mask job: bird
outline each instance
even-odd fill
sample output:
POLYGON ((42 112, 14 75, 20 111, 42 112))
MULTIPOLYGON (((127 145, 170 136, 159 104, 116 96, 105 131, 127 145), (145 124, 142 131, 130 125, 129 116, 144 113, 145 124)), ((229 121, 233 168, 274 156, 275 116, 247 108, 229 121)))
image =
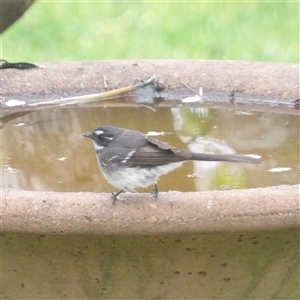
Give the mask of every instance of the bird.
POLYGON ((159 192, 157 185, 160 176, 164 175, 181 166, 183 162, 191 160, 196 161, 221 161, 247 163, 257 164, 261 162, 260 159, 249 155, 223 154, 213 154, 197 153, 187 150, 174 147, 164 142, 158 140, 141 132, 134 130, 107 125, 103 125, 90 132, 84 133, 83 136, 92 140, 96 153, 98 164, 101 171, 108 182, 119 191, 116 193, 112 193, 111 197, 114 205, 122 191, 128 191, 135 192, 135 188, 146 188, 151 185, 155 185, 151 194, 156 200, 159 192))

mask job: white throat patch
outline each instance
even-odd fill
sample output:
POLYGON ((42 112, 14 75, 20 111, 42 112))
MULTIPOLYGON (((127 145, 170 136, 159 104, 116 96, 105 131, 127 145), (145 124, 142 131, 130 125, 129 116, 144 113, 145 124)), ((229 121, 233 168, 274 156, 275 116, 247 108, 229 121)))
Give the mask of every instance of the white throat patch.
POLYGON ((105 147, 100 145, 94 141, 92 141, 95 149, 97 150, 95 151, 99 151, 103 149, 105 147))

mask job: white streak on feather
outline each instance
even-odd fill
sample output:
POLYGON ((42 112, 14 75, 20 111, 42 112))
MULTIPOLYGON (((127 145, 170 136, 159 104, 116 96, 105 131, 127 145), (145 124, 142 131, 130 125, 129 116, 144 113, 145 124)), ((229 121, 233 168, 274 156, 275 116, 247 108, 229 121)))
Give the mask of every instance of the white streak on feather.
POLYGON ((131 150, 133 151, 130 151, 126 157, 120 162, 125 163, 132 157, 132 156, 135 152, 135 150, 131 150))

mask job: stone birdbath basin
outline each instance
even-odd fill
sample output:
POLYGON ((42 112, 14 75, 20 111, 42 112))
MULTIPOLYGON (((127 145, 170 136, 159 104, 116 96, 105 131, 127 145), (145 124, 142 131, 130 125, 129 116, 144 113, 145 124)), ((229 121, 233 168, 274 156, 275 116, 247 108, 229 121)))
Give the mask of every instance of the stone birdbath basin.
MULTIPOLYGON (((109 193, 98 193, 86 190, 71 192, 22 189, 13 187, 9 177, 2 176, 1 209, 2 299, 299 299, 299 185, 280 183, 273 186, 263 186, 249 189, 182 192, 176 191, 162 192, 157 202, 144 193, 126 195, 124 200, 112 207, 109 193)), ((275 114, 300 115, 294 102, 299 96, 299 66, 291 64, 220 61, 158 60, 134 61, 103 61, 45 64, 36 69, 22 70, 7 69, 1 71, 1 91, 2 103, 10 99, 30 101, 37 99, 45 100, 104 91, 106 83, 113 89, 131 85, 138 78, 148 78, 155 74, 163 83, 165 96, 173 100, 161 102, 161 108, 182 105, 179 99, 190 93, 182 83, 194 88, 202 87, 207 99, 200 105, 218 108, 232 107, 246 111, 270 112, 275 114), (235 103, 228 102, 228 96, 234 90, 238 96, 235 103)), ((8 134, 8 127, 22 123, 22 113, 2 105, 2 153, 14 152, 14 146, 28 138, 8 134), (11 113, 20 113, 12 118, 4 118, 11 113)), ((294 150, 299 157, 299 142, 294 150)), ((126 105, 134 107, 139 104, 133 103, 126 105)), ((299 159, 296 166, 299 175, 299 159)), ((62 138, 67 133, 62 129, 62 138)), ((119 106, 111 102, 110 107, 119 106)), ((266 153, 262 159, 269 159, 266 153)), ((80 154, 78 160, 85 160, 80 154)))

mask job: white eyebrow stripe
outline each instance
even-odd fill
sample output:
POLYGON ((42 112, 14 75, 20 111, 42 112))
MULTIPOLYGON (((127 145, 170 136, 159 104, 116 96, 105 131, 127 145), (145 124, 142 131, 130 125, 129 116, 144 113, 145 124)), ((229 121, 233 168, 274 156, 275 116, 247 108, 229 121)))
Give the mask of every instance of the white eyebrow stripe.
POLYGON ((103 130, 97 130, 94 132, 98 135, 100 135, 104 133, 103 130))

